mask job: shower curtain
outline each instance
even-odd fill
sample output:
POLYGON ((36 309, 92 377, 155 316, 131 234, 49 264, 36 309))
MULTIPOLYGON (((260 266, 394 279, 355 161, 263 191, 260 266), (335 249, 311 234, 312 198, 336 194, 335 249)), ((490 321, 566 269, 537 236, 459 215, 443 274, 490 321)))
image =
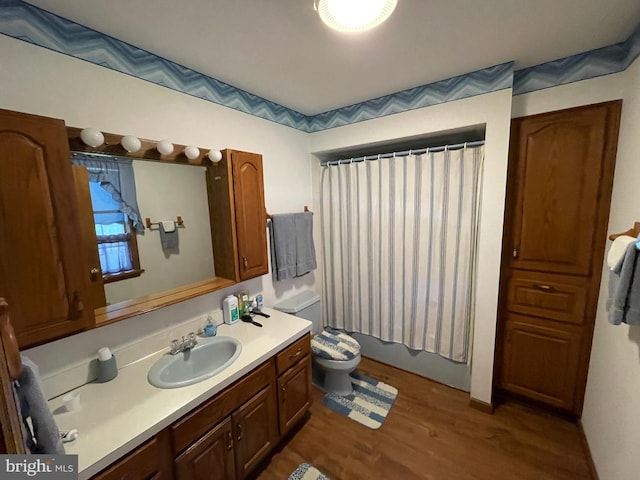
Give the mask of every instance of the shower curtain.
POLYGON ((324 271, 323 306, 325 323, 333 327, 372 336, 387 342, 402 343, 411 349, 432 352, 457 362, 467 362, 472 321, 480 176, 484 147, 450 149, 356 162, 342 162, 322 168, 320 214, 324 271))

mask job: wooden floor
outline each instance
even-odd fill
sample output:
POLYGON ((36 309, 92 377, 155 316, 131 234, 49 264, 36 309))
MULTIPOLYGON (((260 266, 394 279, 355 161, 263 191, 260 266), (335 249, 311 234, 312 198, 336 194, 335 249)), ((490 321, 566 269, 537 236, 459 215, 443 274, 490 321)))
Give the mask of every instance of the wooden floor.
POLYGON ((258 480, 285 479, 302 462, 311 463, 334 480, 367 479, 432 479, 436 480, 481 479, 495 480, 590 479, 587 461, 583 450, 581 436, 576 425, 549 414, 516 404, 509 403, 498 407, 493 415, 470 408, 468 394, 371 360, 363 359, 358 371, 397 387, 399 394, 383 426, 378 430, 371 430, 322 406, 323 394, 314 387, 314 402, 311 409, 311 417, 259 473, 258 480))

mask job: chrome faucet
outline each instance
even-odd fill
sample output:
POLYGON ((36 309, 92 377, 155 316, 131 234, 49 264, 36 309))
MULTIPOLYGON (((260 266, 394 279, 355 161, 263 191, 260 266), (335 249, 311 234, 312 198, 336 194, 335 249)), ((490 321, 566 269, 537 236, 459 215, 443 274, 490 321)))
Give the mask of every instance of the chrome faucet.
POLYGON ((192 349, 197 343, 196 333, 190 332, 187 337, 183 336, 181 341, 176 339, 172 340, 170 345, 171 349, 169 353, 172 355, 175 355, 181 352, 192 349))

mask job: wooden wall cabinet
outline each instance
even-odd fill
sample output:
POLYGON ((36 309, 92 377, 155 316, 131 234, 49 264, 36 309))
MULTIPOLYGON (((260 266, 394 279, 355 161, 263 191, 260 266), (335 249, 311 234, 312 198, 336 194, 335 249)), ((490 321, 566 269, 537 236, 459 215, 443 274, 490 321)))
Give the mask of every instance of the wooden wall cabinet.
POLYGON ((500 312, 497 349, 496 376, 498 387, 503 391, 538 401, 576 415, 581 414, 600 283, 613 178, 621 103, 617 101, 514 119, 512 123, 501 275, 500 312))
POLYGON ((10 306, 13 324, 21 350, 94 327, 94 309, 87 294, 86 284, 89 277, 89 270, 83 261, 78 261, 78 254, 81 250, 79 213, 64 122, 56 119, 0 110, 0 297, 4 297, 10 306))
POLYGON ((238 281, 242 281, 268 273, 268 263, 266 229, 266 214, 264 198, 264 188, 262 166, 262 155, 228 149, 223 151, 223 160, 207 167, 207 180, 209 196, 210 218, 216 275, 238 281))

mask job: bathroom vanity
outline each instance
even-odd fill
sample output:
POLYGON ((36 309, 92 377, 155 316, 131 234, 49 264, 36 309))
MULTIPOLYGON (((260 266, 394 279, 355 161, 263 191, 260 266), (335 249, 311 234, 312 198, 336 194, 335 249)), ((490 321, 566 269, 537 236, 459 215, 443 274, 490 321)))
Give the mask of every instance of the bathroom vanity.
POLYGON ((60 430, 78 429, 80 434, 76 441, 65 445, 67 453, 79 455, 79 479, 94 478, 104 480, 131 478, 184 479, 201 478, 204 472, 219 471, 219 478, 240 479, 245 477, 268 456, 289 431, 304 418, 310 406, 311 390, 310 322, 284 313, 266 309, 272 317, 260 320, 264 328, 245 323, 219 326, 217 334, 237 338, 243 346, 240 356, 225 370, 211 378, 189 386, 173 389, 160 389, 148 384, 147 373, 155 361, 168 351, 157 352, 121 369, 113 381, 102 384, 91 383, 79 388, 81 406, 78 411, 66 412, 59 397, 51 401, 50 406, 60 430))

